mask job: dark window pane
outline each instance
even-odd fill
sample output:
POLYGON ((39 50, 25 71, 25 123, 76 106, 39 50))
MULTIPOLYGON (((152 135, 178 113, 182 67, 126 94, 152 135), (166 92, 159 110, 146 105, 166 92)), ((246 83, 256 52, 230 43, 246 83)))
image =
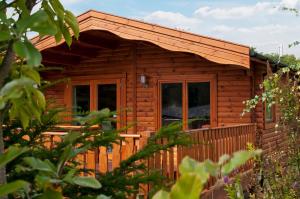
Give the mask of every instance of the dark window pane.
POLYGON ((273 106, 274 105, 270 106, 266 103, 266 122, 273 122, 273 116, 274 112, 273 114, 274 109, 273 106))
POLYGON ((162 125, 164 126, 169 124, 173 122, 182 122, 182 84, 180 83, 163 83, 161 87, 162 91, 162 125))
POLYGON ((73 100, 74 114, 77 116, 83 116, 87 114, 90 110, 90 86, 88 85, 78 85, 73 87, 73 100))
MULTIPOLYGON (((106 108, 110 109, 110 111, 116 111, 117 109, 117 85, 115 84, 100 84, 102 85, 98 85, 98 110, 100 110, 106 108)), ((108 121, 103 121, 102 123, 102 127, 105 129, 109 129, 113 128, 116 129, 116 122, 111 122, 110 120, 108 121)), ((116 115, 113 117, 116 118, 116 115)))
POLYGON ((208 82, 203 82, 199 83, 188 83, 188 113, 189 125, 189 129, 193 129, 202 128, 204 124, 205 125, 209 125, 210 123, 210 83, 208 82))
POLYGON ((98 110, 100 110, 104 108, 108 108, 112 111, 116 111, 117 109, 117 89, 116 84, 100 84, 102 85, 98 85, 98 110))

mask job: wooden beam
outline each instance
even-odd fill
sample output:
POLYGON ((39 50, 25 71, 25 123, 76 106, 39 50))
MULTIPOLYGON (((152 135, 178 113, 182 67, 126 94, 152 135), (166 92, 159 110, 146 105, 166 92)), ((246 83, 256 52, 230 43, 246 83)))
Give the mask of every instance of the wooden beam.
POLYGON ((91 36, 87 34, 81 34, 81 36, 79 38, 79 43, 84 45, 84 44, 91 47, 101 48, 114 50, 120 46, 120 42, 116 40, 107 39, 99 37, 91 36))
POLYGON ((48 49, 47 50, 48 52, 55 53, 59 52, 60 54, 72 56, 76 56, 86 58, 91 58, 96 57, 99 53, 100 48, 97 48, 83 47, 75 41, 74 40, 72 44, 69 48, 66 43, 61 44, 60 46, 48 49))
POLYGON ((47 51, 42 52, 42 56, 43 58, 42 63, 48 63, 60 65, 75 65, 79 63, 81 59, 80 58, 79 56, 63 55, 58 52, 52 52, 45 50, 47 51))

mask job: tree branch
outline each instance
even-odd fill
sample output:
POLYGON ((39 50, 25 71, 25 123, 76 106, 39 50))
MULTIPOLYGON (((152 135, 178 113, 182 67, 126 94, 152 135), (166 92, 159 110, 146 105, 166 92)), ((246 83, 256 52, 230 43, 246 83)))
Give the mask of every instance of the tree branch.
POLYGON ((0 69, 0 88, 2 88, 4 84, 5 80, 9 75, 11 68, 12 65, 15 57, 15 54, 13 50, 13 40, 10 40, 8 46, 3 60, 0 69))

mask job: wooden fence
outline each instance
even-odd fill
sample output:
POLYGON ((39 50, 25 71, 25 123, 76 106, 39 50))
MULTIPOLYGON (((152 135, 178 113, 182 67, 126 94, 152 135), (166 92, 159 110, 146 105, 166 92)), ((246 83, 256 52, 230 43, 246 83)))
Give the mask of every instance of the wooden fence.
MULTIPOLYGON (((178 167, 180 163, 185 156, 188 156, 197 160, 201 162, 207 159, 214 161, 218 161, 218 158, 224 154, 231 154, 236 151, 246 149, 247 143, 251 143, 255 144, 256 132, 256 124, 243 124, 245 125, 240 125, 207 129, 203 129, 193 130, 188 132, 191 137, 193 142, 191 146, 187 147, 180 146, 172 149, 168 151, 163 151, 154 155, 154 157, 149 160, 149 168, 152 169, 160 170, 162 174, 172 179, 176 179, 178 176, 178 167)), ((252 165, 248 164, 241 168, 241 170, 247 170, 252 165)), ((211 179, 208 184, 208 187, 214 183, 214 179, 211 179)), ((160 140, 160 144, 164 144, 167 140, 160 140)))
MULTIPOLYGON (((199 161, 203 161, 207 159, 217 161, 220 156, 224 154, 231 154, 236 151, 246 149, 248 143, 255 143, 256 131, 256 124, 243 124, 243 125, 193 130, 187 132, 191 137, 193 142, 191 146, 187 147, 179 146, 166 151, 161 151, 148 160, 148 165, 149 169, 160 170, 162 175, 175 180, 178 176, 178 167, 180 163, 185 156, 189 156, 199 161)), ((122 134, 119 136, 125 139, 118 144, 114 144, 112 148, 110 149, 102 147, 94 151, 88 151, 87 153, 79 155, 78 158, 83 164, 83 169, 90 169, 99 172, 104 173, 113 169, 119 166, 120 161, 124 160, 141 148, 147 143, 147 139, 152 134, 149 132, 144 132, 139 135, 137 134, 122 134)), ((61 136, 66 134, 66 132, 45 132, 46 139, 48 140, 47 145, 51 148, 55 142, 59 142, 61 140, 61 136)), ((248 169, 252 166, 249 164, 242 167, 243 171, 248 169)), ((159 140, 159 144, 166 144, 168 140, 159 140)), ((210 186, 214 184, 214 179, 211 179, 207 185, 210 186)))
MULTIPOLYGON (((105 173, 112 170, 117 167, 118 167, 121 161, 126 159, 140 149, 147 142, 147 138, 141 136, 137 134, 120 134, 121 140, 120 138, 119 144, 113 144, 113 148, 103 147, 99 147, 98 149, 86 151, 88 152, 81 154, 77 155, 77 160, 82 163, 82 168, 85 170, 89 170, 94 172, 92 173, 105 173)), ((44 141, 47 147, 53 148, 56 142, 60 142, 63 136, 67 134, 67 132, 45 132, 44 135, 45 136, 44 141)), ((87 173, 84 174, 87 175, 87 173)))

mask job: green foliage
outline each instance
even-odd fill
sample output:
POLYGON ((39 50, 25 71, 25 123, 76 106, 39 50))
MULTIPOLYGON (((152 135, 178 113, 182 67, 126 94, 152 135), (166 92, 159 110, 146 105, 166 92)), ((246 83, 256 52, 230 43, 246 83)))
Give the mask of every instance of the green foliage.
POLYGON ((209 160, 200 163, 186 156, 182 161, 179 167, 179 171, 181 175, 169 192, 161 190, 154 195, 153 199, 165 199, 169 198, 172 199, 183 198, 196 199, 200 198, 201 193, 203 188, 208 180, 210 176, 217 177, 226 177, 231 174, 233 170, 238 168, 249 160, 261 154, 262 150, 256 150, 252 151, 243 151, 235 152, 231 158, 229 155, 224 155, 219 158, 219 162, 215 163, 209 160))
MULTIPOLYGON (((4 86, 0 85, 0 111, 5 111, 9 106, 11 119, 17 118, 21 120, 24 128, 28 126, 33 114, 35 118, 39 119, 45 107, 45 100, 43 94, 40 90, 41 83, 38 71, 41 66, 41 62, 42 58, 40 53, 27 37, 27 32, 36 32, 40 38, 47 36, 55 36, 57 42, 60 42, 63 38, 70 47, 72 40, 72 33, 76 40, 79 36, 79 29, 77 19, 70 11, 66 10, 58 0, 42 0, 40 5, 36 5, 38 1, 28 0, 19 0, 8 3, 10 1, 1 1, 0 20, 0 42, 6 46, 12 45, 12 49, 18 57, 18 59, 10 63, 6 63, 2 68, 13 66, 10 72, 9 82, 4 86), (41 6, 34 12, 31 11, 34 6, 41 6), (6 9, 10 9, 10 15, 7 14, 6 9)), ((9 48, 2 51, 12 50, 9 48)))
POLYGON ((11 194, 21 190, 24 190, 26 193, 29 189, 29 185, 31 185, 27 182, 21 180, 17 180, 15 181, 14 181, 10 183, 5 184, 0 186, 0 197, 5 196, 9 194, 11 194))
POLYGON ((269 107, 275 104, 279 111, 281 112, 274 130, 283 138, 281 142, 285 143, 284 148, 278 148, 271 153, 267 154, 261 159, 256 159, 255 168, 256 177, 253 180, 253 189, 251 192, 254 198, 299 198, 300 196, 299 178, 300 174, 300 149, 299 145, 300 121, 299 117, 300 113, 300 93, 300 69, 299 60, 292 56, 284 55, 280 60, 289 66, 280 69, 274 73, 268 75, 261 85, 262 94, 246 102, 246 111, 250 111, 252 109, 259 103, 265 103, 269 107))
MULTIPOLYGON (((10 183, 0 185, 0 197, 13 193, 22 189, 25 191, 27 191, 29 187, 29 183, 26 182, 22 180, 17 180, 10 183)), ((4 154, 0 155, 0 167, 4 167, 7 164, 15 159, 19 156, 29 150, 26 148, 22 148, 14 146, 10 146, 4 154)))
POLYGON ((79 132, 74 131, 63 137, 62 142, 55 143, 52 149, 47 148, 43 138, 42 132, 49 131, 59 120, 58 114, 61 110, 52 109, 43 113, 40 121, 36 119, 31 122, 30 128, 24 129, 17 128, 20 126, 19 120, 7 121, 4 131, 7 146, 17 143, 21 146, 27 146, 28 150, 6 167, 9 174, 8 182, 13 182, 20 179, 30 182, 29 189, 20 190, 14 193, 14 197, 26 198, 31 197, 43 197, 60 198, 64 197, 73 198, 104 198, 107 196, 114 198, 126 198, 134 195, 139 192, 140 185, 149 183, 161 187, 165 184, 170 182, 160 174, 160 171, 148 170, 145 161, 155 153, 166 150, 177 145, 189 144, 189 139, 187 134, 181 131, 181 125, 177 124, 173 124, 160 130, 160 131, 148 139, 148 143, 145 147, 125 160, 120 163, 120 166, 111 171, 104 174, 94 173, 94 170, 85 170, 81 168, 82 163, 75 159, 75 156, 100 147, 111 147, 115 143, 119 144, 119 131, 110 128, 90 130, 88 126, 104 123, 110 120, 111 116, 115 112, 111 112, 107 109, 91 113, 85 117, 78 120, 83 124, 88 125, 79 132), (157 144, 160 139, 167 139, 171 141, 165 145, 157 144), (96 177, 81 176, 82 171, 96 176, 96 177), (93 138, 93 142, 89 141, 93 138))
POLYGON ((244 199, 244 195, 242 186, 241 185, 239 177, 237 176, 234 181, 233 183, 227 183, 225 186, 224 190, 226 191, 227 195, 228 198, 231 199, 244 199))
POLYGON ((24 147, 22 148, 14 146, 10 146, 4 154, 0 155, 0 167, 4 167, 7 164, 13 160, 17 157, 26 152, 28 149, 24 147))
POLYGON ((287 66, 291 68, 299 68, 300 66, 300 61, 296 56, 291 54, 287 54, 280 56, 278 55, 280 54, 273 53, 271 54, 262 54, 265 56, 269 59, 273 61, 275 63, 279 63, 279 62, 286 65, 287 66))
POLYGON ((294 70, 294 67, 290 68, 291 67, 286 67, 277 71, 276 73, 268 75, 268 77, 262 82, 261 88, 263 91, 261 95, 254 98, 245 102, 246 105, 245 112, 249 112, 251 109, 255 108, 258 103, 262 102, 266 102, 268 106, 273 106, 271 105, 276 104, 280 107, 281 115, 280 121, 282 125, 290 123, 289 124, 293 123, 295 125, 300 122, 298 114, 300 109, 299 98, 298 92, 300 91, 299 83, 300 83, 300 70, 294 70))

